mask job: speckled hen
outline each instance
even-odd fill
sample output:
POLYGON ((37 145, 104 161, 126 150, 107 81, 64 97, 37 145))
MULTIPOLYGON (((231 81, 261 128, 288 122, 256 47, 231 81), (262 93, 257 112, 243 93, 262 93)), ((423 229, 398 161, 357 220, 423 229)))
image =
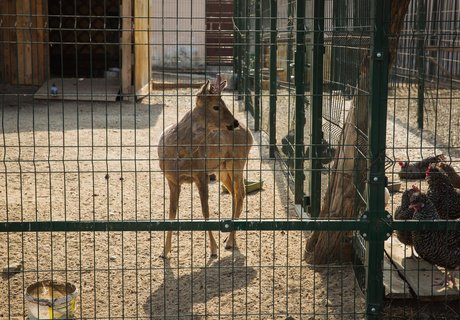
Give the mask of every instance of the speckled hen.
POLYGON ((438 164, 439 168, 444 171, 447 175, 452 185, 456 188, 460 188, 460 176, 452 166, 446 163, 442 162, 438 164))
POLYGON ((407 180, 424 179, 426 171, 430 165, 430 164, 439 162, 445 160, 445 156, 443 154, 430 157, 426 158, 416 162, 402 161, 397 162, 401 168, 399 174, 400 180, 407 180))
MULTIPOLYGON (((405 190, 402 196, 401 201, 401 205, 397 207, 394 213, 394 218, 398 220, 409 220, 413 219, 414 210, 413 208, 409 208, 410 204, 410 197, 416 192, 420 192, 419 188, 415 185, 410 189, 405 190)), ((396 230, 395 233, 398 240, 402 243, 411 248, 411 255, 407 258, 417 258, 414 252, 412 232, 410 231, 396 230)))
POLYGON ((437 212, 442 219, 455 219, 460 218, 460 193, 454 188, 446 174, 434 165, 430 165, 426 173, 426 180, 428 184, 428 188, 427 195, 436 208, 437 212))
MULTIPOLYGON (((446 269, 444 286, 448 286, 450 280, 456 289, 455 271, 460 265, 460 231, 435 231, 423 230, 423 231, 413 231, 413 240, 415 249, 420 257, 433 264, 435 264, 446 269)), ((414 219, 419 220, 433 220, 440 218, 433 203, 429 200, 428 196, 420 192, 415 192, 410 199, 410 207, 414 209, 414 219)))

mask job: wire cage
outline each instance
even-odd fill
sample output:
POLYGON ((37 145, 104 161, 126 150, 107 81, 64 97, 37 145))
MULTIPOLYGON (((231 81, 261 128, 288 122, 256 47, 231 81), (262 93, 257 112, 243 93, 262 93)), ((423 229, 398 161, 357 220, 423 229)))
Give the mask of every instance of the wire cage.
POLYGON ((426 0, 382 1, 348 0, 261 0, 39 1, 0 1, 0 272, 0 319, 379 319, 458 319, 460 307, 459 279, 454 270, 460 266, 458 187, 459 153, 459 2, 426 0), (411 246, 422 259, 411 257, 411 246))

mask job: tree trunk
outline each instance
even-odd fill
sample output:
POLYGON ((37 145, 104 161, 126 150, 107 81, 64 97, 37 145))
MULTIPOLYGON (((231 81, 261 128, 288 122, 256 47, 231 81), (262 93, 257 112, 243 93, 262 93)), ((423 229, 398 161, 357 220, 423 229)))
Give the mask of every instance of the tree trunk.
MULTIPOLYGON (((353 219, 363 205, 362 201, 357 200, 356 181, 363 181, 367 172, 365 159, 359 159, 356 150, 358 138, 357 126, 360 131, 367 133, 368 125, 368 115, 369 95, 358 95, 353 102, 353 107, 348 113, 339 142, 340 147, 336 155, 330 181, 325 196, 319 218, 326 219, 353 219), (356 179, 353 173, 360 173, 365 175, 356 179)), ((323 264, 337 261, 342 262, 350 260, 351 256, 351 231, 338 232, 314 231, 308 240, 306 246, 305 259, 309 262, 315 264, 323 264)), ((391 0, 391 8, 389 50, 389 70, 393 64, 396 58, 398 39, 408 8, 410 0, 391 0)), ((360 92, 369 92, 370 77, 369 70, 370 57, 366 55, 363 60, 360 69, 360 78, 357 82, 360 92)), ((363 185, 357 187, 362 191, 363 185)))

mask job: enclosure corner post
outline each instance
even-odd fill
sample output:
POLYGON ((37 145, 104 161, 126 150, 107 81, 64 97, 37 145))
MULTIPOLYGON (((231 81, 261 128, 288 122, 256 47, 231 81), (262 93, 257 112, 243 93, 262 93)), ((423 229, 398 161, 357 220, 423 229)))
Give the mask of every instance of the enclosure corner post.
POLYGON ((313 46, 313 50, 312 77, 311 81, 312 87, 311 94, 312 96, 311 101, 312 101, 310 113, 311 133, 311 178, 310 189, 311 205, 310 209, 312 217, 318 217, 320 213, 321 201, 321 172, 322 166, 320 156, 320 148, 322 141, 322 130, 323 78, 323 73, 324 37, 324 1, 320 0, 314 0, 314 23, 313 46))
POLYGON ((255 41, 254 64, 254 130, 259 132, 260 128, 260 98, 261 86, 260 84, 261 60, 261 15, 260 0, 255 0, 255 33, 254 37, 255 41))
POLYGON ((275 158, 276 142, 276 122, 277 78, 277 0, 271 0, 270 3, 270 76, 270 87, 269 92, 270 96, 269 105, 270 106, 269 110, 269 154, 270 158, 275 158))
POLYGON ((382 306, 384 293, 383 280, 383 267, 384 241, 388 235, 385 225, 386 214, 384 200, 385 174, 386 119, 387 115, 388 75, 389 65, 389 38, 390 0, 372 0, 371 23, 372 37, 370 57, 370 93, 368 118, 369 124, 368 133, 369 139, 368 172, 368 210, 369 228, 366 249, 367 254, 366 295, 367 308, 366 313, 368 319, 377 319, 382 306))
POLYGON ((305 55, 306 51, 305 44, 305 1, 297 1, 296 38, 295 72, 296 99, 295 102, 295 203, 303 205, 304 191, 304 182, 305 178, 304 171, 304 137, 305 115, 304 97, 305 87, 304 81, 305 71, 305 55))

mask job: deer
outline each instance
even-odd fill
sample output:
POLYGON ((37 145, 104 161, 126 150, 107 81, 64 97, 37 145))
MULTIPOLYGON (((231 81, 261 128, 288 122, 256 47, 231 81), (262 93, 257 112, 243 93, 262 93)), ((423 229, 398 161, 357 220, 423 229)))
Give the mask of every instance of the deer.
MULTIPOLYGON (((222 98, 222 92, 227 85, 227 81, 222 81, 218 74, 216 81, 211 84, 208 79, 196 93, 195 106, 190 110, 176 123, 166 128, 159 139, 158 146, 159 165, 167 181, 170 193, 169 214, 169 219, 172 220, 176 218, 182 183, 195 183, 199 193, 202 213, 205 220, 209 220, 209 200, 208 176, 212 173, 218 173, 221 182, 231 194, 233 203, 232 209, 232 219, 238 219, 242 213, 245 190, 243 180, 244 170, 253 141, 252 133, 240 122, 235 118, 226 105, 222 98)), ((172 231, 168 230, 162 257, 166 259, 171 250, 172 231)), ((217 257, 218 246, 212 233, 209 229, 209 238, 211 257, 217 257)), ((231 231, 224 241, 226 250, 235 246, 235 231, 231 231)))

